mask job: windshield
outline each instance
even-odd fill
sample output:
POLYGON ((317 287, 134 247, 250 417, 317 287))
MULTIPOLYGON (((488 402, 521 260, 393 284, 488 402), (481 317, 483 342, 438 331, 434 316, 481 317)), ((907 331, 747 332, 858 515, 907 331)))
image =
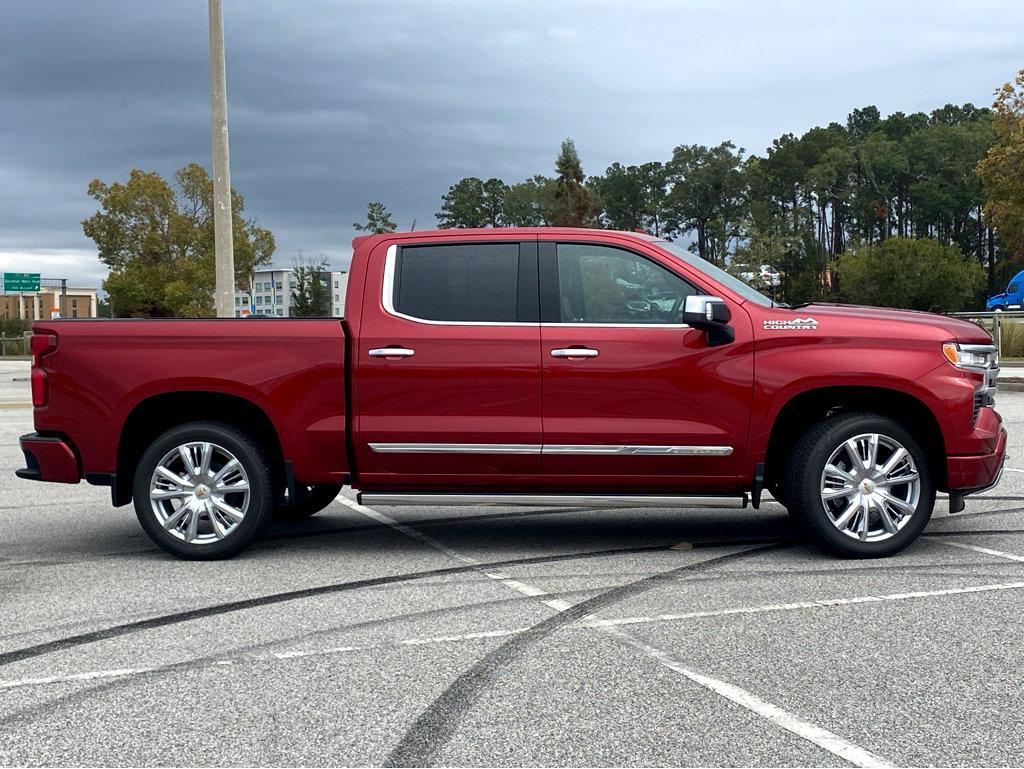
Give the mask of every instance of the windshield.
POLYGON ((686 249, 667 241, 657 241, 657 246, 689 265, 748 300, 762 306, 770 307, 776 305, 773 301, 740 279, 711 263, 691 253, 686 249))

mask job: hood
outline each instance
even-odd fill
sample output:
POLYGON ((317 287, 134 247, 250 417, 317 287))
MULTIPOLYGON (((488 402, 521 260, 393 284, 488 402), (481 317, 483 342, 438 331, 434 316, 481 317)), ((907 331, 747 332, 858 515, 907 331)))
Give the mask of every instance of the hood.
POLYGON ((927 312, 840 304, 811 304, 794 311, 803 316, 812 315, 819 319, 828 318, 844 319, 854 321, 878 321, 911 324, 918 326, 928 326, 957 341, 967 344, 992 344, 992 338, 986 331, 977 325, 966 320, 927 312))

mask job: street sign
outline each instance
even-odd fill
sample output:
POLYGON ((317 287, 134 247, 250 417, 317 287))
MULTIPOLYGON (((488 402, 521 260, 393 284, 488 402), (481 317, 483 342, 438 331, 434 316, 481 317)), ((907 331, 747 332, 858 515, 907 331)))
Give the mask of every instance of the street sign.
POLYGON ((40 289, 40 273, 13 273, 5 272, 3 275, 4 292, 38 292, 40 289))

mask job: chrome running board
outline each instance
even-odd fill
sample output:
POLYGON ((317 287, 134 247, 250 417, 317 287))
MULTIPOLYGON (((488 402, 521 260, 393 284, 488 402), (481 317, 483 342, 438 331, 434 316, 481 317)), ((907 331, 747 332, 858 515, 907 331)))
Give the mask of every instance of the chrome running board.
POLYGON ((360 492, 357 497, 359 504, 390 506, 485 506, 489 505, 520 506, 636 507, 640 508, 657 507, 744 508, 749 502, 746 494, 732 496, 696 495, 592 494, 461 494, 439 493, 369 492, 360 492))

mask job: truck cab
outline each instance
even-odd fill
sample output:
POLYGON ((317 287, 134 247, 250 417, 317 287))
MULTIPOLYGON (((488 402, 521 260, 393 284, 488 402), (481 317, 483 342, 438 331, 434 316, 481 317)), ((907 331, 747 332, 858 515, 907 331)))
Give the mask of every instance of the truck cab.
POLYGON ((986 304, 987 309, 991 311, 1020 311, 1024 306, 1024 271, 1020 271, 1010 280, 1007 286, 1006 291, 988 298, 986 304))

